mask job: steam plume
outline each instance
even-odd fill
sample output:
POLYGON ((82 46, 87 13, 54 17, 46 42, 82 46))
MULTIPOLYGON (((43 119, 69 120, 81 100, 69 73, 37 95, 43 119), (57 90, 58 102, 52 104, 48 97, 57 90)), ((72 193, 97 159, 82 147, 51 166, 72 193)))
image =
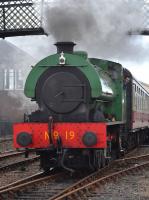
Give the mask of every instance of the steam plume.
POLYGON ((46 32, 54 37, 56 41, 75 41, 90 53, 90 55, 99 56, 104 58, 125 59, 134 59, 141 60, 145 55, 146 49, 140 52, 140 47, 141 43, 140 38, 136 37, 132 37, 128 35, 128 31, 138 30, 144 26, 144 9, 143 11, 144 0, 116 0, 118 1, 112 0, 87 0, 83 1, 79 0, 65 0, 63 1, 59 0, 55 1, 45 4, 45 16, 46 20, 44 28, 46 32))

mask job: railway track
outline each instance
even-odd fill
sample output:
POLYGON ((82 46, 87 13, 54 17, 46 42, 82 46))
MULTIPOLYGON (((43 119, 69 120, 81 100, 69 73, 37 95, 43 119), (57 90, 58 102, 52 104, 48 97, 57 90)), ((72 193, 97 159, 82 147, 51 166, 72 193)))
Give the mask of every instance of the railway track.
POLYGON ((137 156, 142 155, 149 154, 149 145, 142 145, 134 149, 128 153, 127 152, 126 157, 131 157, 137 155, 135 156, 139 155, 137 156))
POLYGON ((58 192, 62 191, 63 190, 69 186, 71 183, 71 185, 81 179, 83 175, 79 173, 79 174, 72 176, 66 172, 60 172, 53 175, 48 176, 33 180, 23 184, 17 186, 17 185, 8 189, 2 190, 0 192, 0 198, 3 199, 20 199, 18 200, 25 199, 32 199, 30 198, 37 199, 48 199, 51 195, 51 197, 58 192))
MULTIPOLYGON (((100 190, 102 190, 103 186, 109 183, 109 182, 116 181, 121 178, 127 176, 134 175, 142 170, 147 169, 149 169, 149 162, 145 162, 147 163, 140 164, 140 165, 128 168, 129 169, 121 170, 119 171, 103 177, 97 179, 93 181, 91 181, 87 183, 83 186, 81 186, 68 192, 63 195, 59 196, 56 198, 53 199, 56 200, 63 200, 68 199, 66 200, 73 199, 87 199, 91 200, 93 197, 99 200, 99 196, 101 196, 100 194, 100 190), (95 190, 98 189, 98 192, 95 190)), ((51 200, 50 198, 49 200, 51 200)))
POLYGON ((17 186, 18 185, 23 184, 36 179, 41 178, 45 175, 43 172, 40 172, 31 176, 29 176, 26 178, 16 181, 5 186, 0 187, 0 191, 6 190, 6 189, 17 186))
POLYGON ((0 143, 7 142, 8 141, 12 141, 12 137, 7 137, 9 138, 0 138, 0 143))
POLYGON ((38 156, 34 156, 31 158, 20 160, 18 162, 18 160, 12 163, 7 163, 6 165, 0 166, 0 187, 5 186, 14 182, 19 181, 17 180, 22 179, 35 174, 40 172, 39 165, 39 158, 38 156))
POLYGON ((9 151, 0 152, 0 156, 2 156, 16 152, 16 150, 7 150, 9 151))
POLYGON ((48 199, 49 200, 63 200, 68 199, 66 200, 73 199, 87 199, 93 196, 91 192, 95 190, 94 189, 102 187, 105 184, 109 181, 114 180, 118 178, 122 175, 128 174, 132 172, 133 173, 134 173, 133 169, 134 170, 142 169, 142 167, 149 167, 149 162, 147 162, 145 161, 149 159, 149 154, 145 155, 134 157, 127 158, 121 159, 114 161, 111 165, 104 168, 90 175, 82 180, 76 184, 75 184, 69 188, 68 188, 64 191, 58 194, 53 197, 48 199))
POLYGON ((6 189, 0 191, 0 195, 1 199, 20 199, 18 200, 36 199, 40 200, 41 199, 55 200, 82 199, 87 199, 93 197, 93 191, 102 186, 113 180, 118 179, 128 174, 134 173, 139 171, 145 168, 149 168, 149 161, 147 161, 149 158, 149 154, 140 156, 121 159, 114 161, 111 165, 104 168, 88 176, 83 177, 75 176, 71 176, 63 172, 59 174, 53 175, 54 179, 50 176, 41 178, 21 184, 16 185, 6 189))
POLYGON ((39 160, 39 156, 34 156, 34 157, 26 159, 24 159, 20 161, 18 161, 8 164, 5 165, 0 167, 0 174, 2 171, 2 173, 7 170, 7 171, 10 170, 14 169, 18 167, 23 167, 21 166, 25 167, 24 166, 39 160))
POLYGON ((10 151, 6 151, 8 152, 5 152, 1 154, 0 155, 0 166, 1 166, 7 163, 8 161, 10 165, 11 162, 14 162, 15 159, 19 159, 18 160, 22 158, 22 160, 24 156, 24 152, 10 151))
MULTIPOLYGON (((13 166, 13 163, 16 163, 20 161, 26 160, 28 159, 24 159, 24 152, 22 151, 23 152, 11 151, 9 152, 7 152, 0 154, 0 169, 4 167, 2 166, 6 167, 7 165, 11 166, 11 163, 13 166)), ((30 156, 32 158, 36 157, 35 154, 36 153, 31 153, 30 156)))

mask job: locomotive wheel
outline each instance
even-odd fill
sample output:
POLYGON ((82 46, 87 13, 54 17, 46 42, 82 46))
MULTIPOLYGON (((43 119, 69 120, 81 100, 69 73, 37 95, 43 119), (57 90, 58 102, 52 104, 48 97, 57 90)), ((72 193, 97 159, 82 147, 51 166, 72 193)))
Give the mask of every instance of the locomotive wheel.
POLYGON ((106 163, 106 160, 104 155, 104 151, 100 150, 99 150, 95 152, 95 169, 97 170, 103 167, 105 167, 106 163))
POLYGON ((97 160, 97 167, 100 169, 102 166, 102 157, 101 152, 97 152, 99 153, 96 155, 98 155, 97 160))
POLYGON ((96 151, 95 154, 95 169, 97 170, 101 168, 102 166, 102 156, 100 151, 96 151))
POLYGON ((101 153, 101 161, 102 167, 105 167, 106 163, 106 159, 105 158, 103 150, 101 153))

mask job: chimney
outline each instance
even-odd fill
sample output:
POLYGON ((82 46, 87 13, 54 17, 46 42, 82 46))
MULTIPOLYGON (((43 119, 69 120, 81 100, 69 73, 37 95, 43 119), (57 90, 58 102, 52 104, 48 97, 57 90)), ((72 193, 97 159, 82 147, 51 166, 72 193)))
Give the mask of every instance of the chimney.
POLYGON ((58 42, 54 44, 57 48, 57 53, 63 53, 61 52, 66 53, 72 54, 73 53, 73 49, 76 44, 72 42, 58 42))

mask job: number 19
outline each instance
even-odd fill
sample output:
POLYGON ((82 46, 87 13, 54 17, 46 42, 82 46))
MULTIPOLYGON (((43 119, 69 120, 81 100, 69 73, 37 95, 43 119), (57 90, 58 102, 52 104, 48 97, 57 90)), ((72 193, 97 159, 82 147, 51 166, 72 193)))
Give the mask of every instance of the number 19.
POLYGON ((69 131, 71 132, 66 131, 66 140, 70 139, 70 140, 74 139, 75 135, 74 131, 69 131))

